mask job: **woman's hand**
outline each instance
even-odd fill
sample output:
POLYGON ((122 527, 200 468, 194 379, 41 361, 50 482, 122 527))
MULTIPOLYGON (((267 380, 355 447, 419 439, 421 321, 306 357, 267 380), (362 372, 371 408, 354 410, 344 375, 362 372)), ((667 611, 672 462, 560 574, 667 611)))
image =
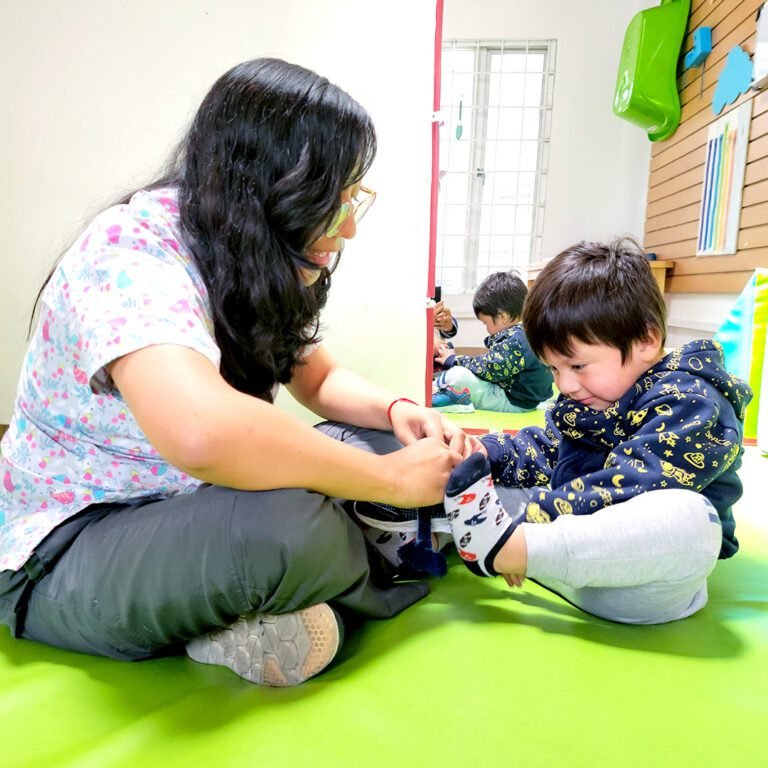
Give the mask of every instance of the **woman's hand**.
POLYGON ((391 407, 390 416, 394 433, 403 445, 407 446, 426 437, 432 437, 440 441, 465 458, 482 448, 478 440, 464 433, 460 427, 443 416, 440 412, 405 401, 398 401, 391 407))
POLYGON ((385 496, 376 500, 399 507, 419 507, 442 502, 450 473, 464 458, 461 454, 453 450, 443 441, 430 437, 416 441, 400 450, 378 457, 384 469, 384 478, 388 489, 385 496))

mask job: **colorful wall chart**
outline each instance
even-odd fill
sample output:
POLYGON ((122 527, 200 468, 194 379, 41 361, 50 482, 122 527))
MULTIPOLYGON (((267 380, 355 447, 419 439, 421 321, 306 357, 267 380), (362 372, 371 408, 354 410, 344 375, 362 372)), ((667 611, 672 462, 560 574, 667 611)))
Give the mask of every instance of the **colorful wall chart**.
POLYGON ((752 108, 751 98, 709 126, 697 247, 697 256, 732 254, 736 253, 748 140, 752 108))

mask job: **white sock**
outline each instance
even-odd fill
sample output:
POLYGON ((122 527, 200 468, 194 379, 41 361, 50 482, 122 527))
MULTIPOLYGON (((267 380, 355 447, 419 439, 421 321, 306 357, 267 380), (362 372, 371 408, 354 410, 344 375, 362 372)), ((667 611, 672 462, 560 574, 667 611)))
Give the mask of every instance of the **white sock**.
POLYGON ((469 569, 478 575, 491 576, 499 575, 492 566, 494 558, 517 526, 501 505, 494 487, 487 458, 481 453, 475 453, 453 470, 446 488, 445 506, 457 551, 469 569))

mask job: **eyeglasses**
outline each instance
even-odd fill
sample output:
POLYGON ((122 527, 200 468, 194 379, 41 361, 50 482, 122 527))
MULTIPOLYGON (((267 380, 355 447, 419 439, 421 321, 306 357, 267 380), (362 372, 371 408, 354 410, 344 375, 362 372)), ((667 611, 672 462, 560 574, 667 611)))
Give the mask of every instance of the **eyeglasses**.
POLYGON ((325 234, 328 237, 336 237, 344 223, 350 215, 353 215, 355 222, 359 222, 370 209, 376 198, 376 192, 365 187, 360 187, 358 194, 362 193, 366 195, 362 200, 355 199, 351 201, 343 203, 336 212, 325 234))

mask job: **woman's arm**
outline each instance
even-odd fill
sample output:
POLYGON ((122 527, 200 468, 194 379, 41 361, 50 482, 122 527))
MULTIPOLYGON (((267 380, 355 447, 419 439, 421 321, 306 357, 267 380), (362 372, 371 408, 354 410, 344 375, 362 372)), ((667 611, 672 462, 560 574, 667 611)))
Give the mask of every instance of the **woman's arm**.
MULTIPOLYGON (((109 368, 113 380, 148 439, 167 461, 205 482, 249 490, 261 490, 288 487, 309 488, 334 497, 381 501, 401 506, 416 506, 440 501, 450 471, 463 457, 440 440, 426 439, 387 456, 377 456, 335 441, 275 406, 235 390, 225 382, 210 360, 192 349, 174 345, 158 345, 137 350, 115 361, 109 368)), ((382 393, 372 393, 365 399, 378 410, 374 426, 382 425, 382 393)), ((345 414, 329 400, 328 413, 345 414)))
MULTIPOLYGON (((314 413, 326 419, 388 431, 392 427, 387 416, 388 406, 399 396, 372 383, 352 371, 339 367, 322 345, 318 345, 304 359, 304 364, 296 367, 293 377, 287 388, 295 399, 314 413)), ((392 409, 392 414, 407 404, 399 403, 392 409)), ((434 429, 432 436, 439 437, 434 429)))
POLYGON ((305 364, 297 368, 288 389, 297 400, 315 413, 324 418, 360 426, 386 430, 392 429, 403 445, 409 445, 424 437, 433 437, 446 443, 465 457, 477 449, 478 443, 467 435, 456 425, 434 410, 403 401, 395 402, 387 414, 390 405, 398 399, 397 395, 372 383, 355 373, 338 366, 322 345, 318 345, 305 359, 305 364))

